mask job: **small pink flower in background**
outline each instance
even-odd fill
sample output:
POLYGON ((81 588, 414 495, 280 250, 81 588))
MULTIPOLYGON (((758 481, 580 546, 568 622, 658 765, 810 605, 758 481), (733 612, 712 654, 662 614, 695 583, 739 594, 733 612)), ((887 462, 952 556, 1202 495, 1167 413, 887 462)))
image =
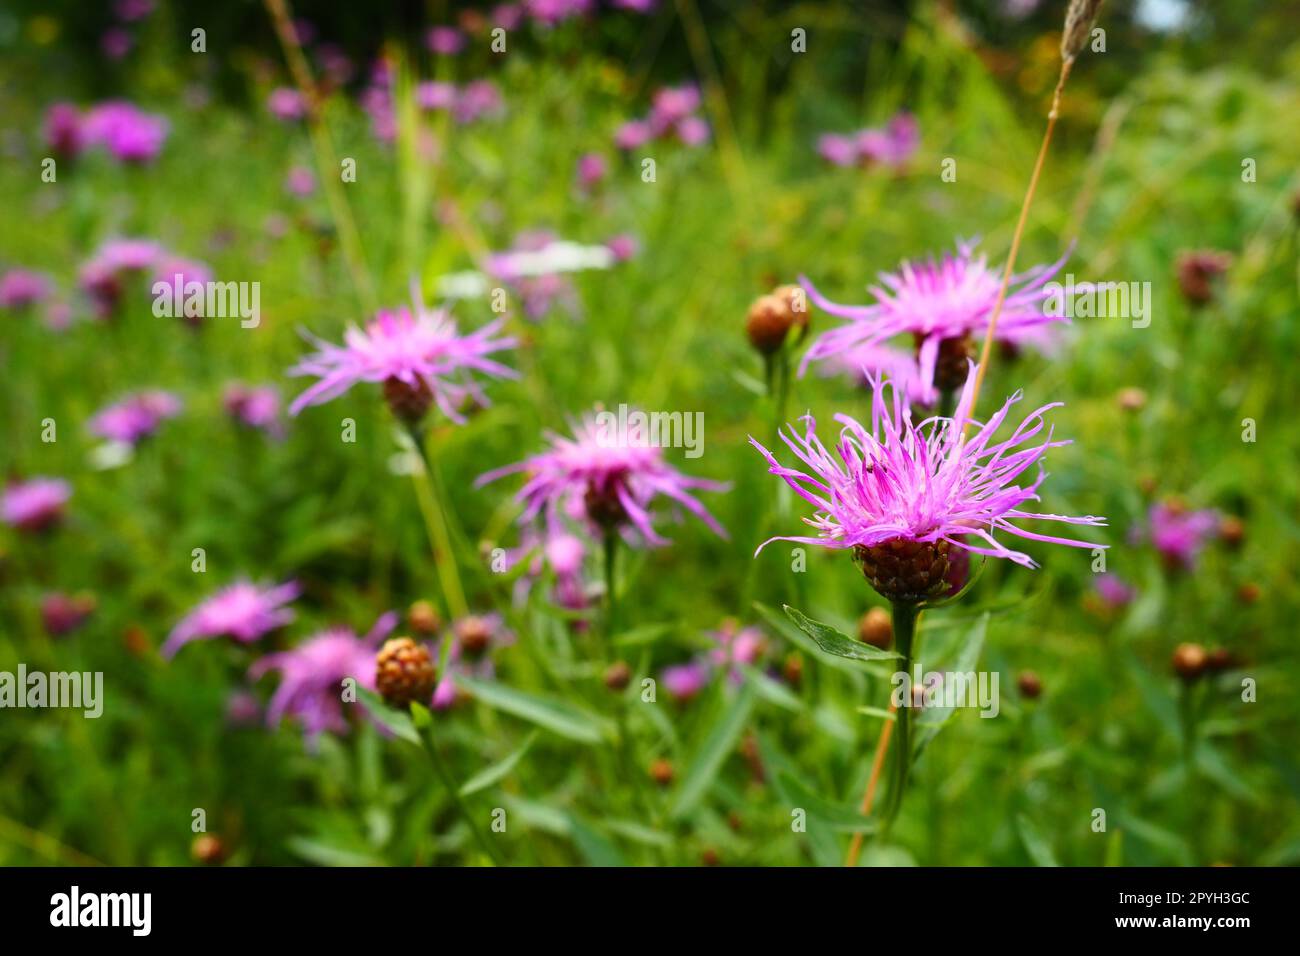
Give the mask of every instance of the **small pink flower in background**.
POLYGON ((102 34, 100 45, 103 52, 110 60, 121 60, 129 53, 133 45, 133 39, 129 32, 119 27, 111 27, 102 34))
POLYGON ((1045 427, 1044 413, 1062 404, 1052 403, 1036 409, 1002 442, 993 438, 1022 396, 1018 392, 984 423, 970 419, 976 369, 972 364, 953 418, 934 417, 913 425, 911 408, 899 390, 883 379, 873 384, 871 432, 846 414, 834 416, 842 427, 832 454, 817 436, 813 416, 804 416, 804 435, 783 434, 781 438, 808 471, 785 467, 752 436, 750 442, 768 462, 770 473, 781 478, 816 511, 802 521, 817 532, 815 536, 780 535, 761 544, 759 550, 777 539, 834 549, 870 549, 891 541, 926 543, 947 542, 952 548, 1010 560, 1027 568, 1038 566, 1027 554, 1006 547, 992 535, 995 530, 1031 540, 1092 549, 1102 545, 1027 531, 1011 523, 1013 519, 1056 521, 1074 525, 1105 526, 1105 518, 1063 516, 1022 510, 1022 505, 1039 500, 1038 488, 1046 476, 1040 462, 1048 450, 1070 444, 1047 436, 1038 446, 1020 447, 1045 427), (1035 463, 1040 469, 1033 481, 1023 486, 1013 483, 1035 463), (973 425, 969 437, 960 437, 966 423, 973 425))
POLYGON ((547 230, 539 229, 519 233, 511 249, 490 255, 484 265, 484 271, 507 285, 520 296, 523 302, 525 315, 533 321, 541 319, 559 302, 572 314, 576 314, 580 307, 576 290, 569 278, 558 272, 541 272, 522 274, 516 267, 516 257, 521 253, 542 252, 558 240, 558 236, 547 230))
POLYGON ((701 100, 698 89, 691 84, 678 87, 668 87, 659 89, 653 96, 648 123, 655 135, 663 135, 678 123, 694 114, 700 108, 701 100))
POLYGON ((513 3, 497 5, 491 12, 490 18, 493 25, 509 30, 514 30, 522 25, 525 14, 522 5, 513 3))
POLYGON ((416 102, 423 110, 448 110, 454 108, 457 97, 457 89, 453 83, 439 81, 424 81, 417 85, 415 93, 416 102))
POLYGON ((526 572, 516 581, 513 598, 517 605, 522 605, 536 582, 548 568, 554 574, 555 584, 552 598, 557 605, 566 609, 577 610, 588 606, 587 586, 583 571, 589 545, 581 538, 561 526, 544 532, 533 526, 525 526, 521 533, 521 545, 507 553, 507 567, 512 568, 522 561, 527 562, 526 572))
POLYGON ((595 6, 594 0, 525 0, 524 6, 534 21, 543 26, 553 27, 569 19, 589 13, 595 6))
POLYGON ((504 626, 502 617, 494 612, 483 615, 469 615, 453 622, 449 635, 440 639, 432 653, 435 660, 441 660, 442 641, 449 640, 446 672, 440 675, 431 700, 431 707, 436 710, 447 710, 457 702, 456 675, 462 675, 487 680, 495 676, 495 669, 489 655, 492 650, 513 644, 516 636, 504 626))
MULTIPOLYGON (((842 305, 827 300, 804 275, 798 279, 815 304, 831 315, 850 320, 821 334, 807 351, 800 365, 801 376, 810 363, 848 352, 860 345, 878 345, 897 335, 910 335, 916 343, 920 377, 927 388, 936 385, 936 371, 942 343, 982 334, 998 295, 1002 273, 989 268, 983 256, 974 256, 974 243, 958 242, 956 254, 945 253, 943 258, 903 263, 897 272, 880 274, 880 284, 868 287, 876 302, 863 306, 842 305)), ((1065 256, 1053 264, 1036 266, 1016 276, 1004 301, 997 332, 999 340, 1022 342, 1034 331, 1068 319, 1045 314, 1043 304, 1051 294, 1043 288, 1065 263, 1065 256)))
POLYGON ((97 603, 93 595, 87 594, 69 595, 59 592, 53 592, 43 596, 40 606, 40 614, 45 631, 52 637, 62 636, 74 631, 82 625, 95 610, 97 603))
POLYGON ((651 506, 661 496, 680 505, 725 539, 727 533, 691 492, 695 490, 727 491, 728 484, 689 476, 666 464, 662 449, 638 434, 616 436, 591 412, 574 426, 573 439, 548 431, 549 449, 515 464, 483 474, 475 484, 480 486, 510 474, 523 473, 526 480, 517 497, 525 507, 519 523, 527 525, 540 518, 548 529, 561 528, 566 520, 585 522, 594 537, 600 538, 606 531, 617 531, 628 544, 655 546, 669 543, 654 530, 651 506))
POLYGON ((53 287, 49 278, 41 273, 23 269, 12 269, 0 276, 0 309, 24 310, 45 300, 51 292, 53 287))
POLYGON ((316 28, 312 22, 304 18, 299 17, 292 21, 291 26, 291 31, 294 38, 297 43, 302 46, 307 46, 313 43, 317 34, 316 28))
POLYGON ((237 727, 246 727, 259 723, 262 719, 262 710, 261 705, 256 695, 246 690, 235 690, 227 698, 225 714, 226 723, 230 726, 237 727))
POLYGON ((196 301, 197 310, 193 310, 187 300, 189 293, 186 287, 195 282, 204 287, 213 280, 213 271, 204 263, 165 253, 160 258, 150 282, 150 295, 157 295, 156 287, 162 284, 167 288, 161 293, 174 301, 179 300, 183 311, 178 317, 195 327, 204 316, 206 308, 206 290, 201 301, 196 301))
POLYGON ((105 242, 79 270, 79 283, 89 298, 96 316, 100 318, 108 318, 114 313, 121 300, 127 282, 141 276, 145 271, 153 268, 163 254, 160 246, 151 241, 134 239, 115 239, 105 242))
POLYGON ((266 655, 249 668, 249 679, 256 680, 272 670, 280 673, 280 682, 267 707, 265 721, 273 728, 287 718, 299 720, 310 743, 323 732, 346 733, 348 725, 342 706, 342 682, 350 677, 359 685, 373 691, 376 684, 375 658, 377 645, 396 627, 398 616, 390 611, 380 617, 367 635, 359 638, 351 629, 338 627, 322 631, 290 650, 266 655))
POLYGON ((127 101, 109 101, 92 107, 85 120, 84 131, 87 142, 105 147, 118 161, 129 163, 146 163, 155 159, 160 153, 168 132, 168 124, 165 118, 144 112, 127 101))
POLYGON ((586 153, 579 158, 576 170, 579 184, 585 190, 590 190, 597 186, 607 177, 608 167, 603 155, 596 153, 586 153))
POLYGON ((306 115, 306 104, 304 98, 298 90, 288 87, 277 87, 270 92, 267 101, 267 106, 272 115, 278 119, 287 122, 292 122, 300 120, 306 115))
POLYGON ((631 150, 639 148, 649 142, 654 135, 648 122, 640 120, 633 120, 623 123, 616 131, 614 137, 615 146, 622 150, 631 150))
POLYGON ((1112 608, 1120 608, 1128 605, 1136 596, 1136 590, 1116 575, 1111 573, 1104 573, 1097 576, 1094 584, 1096 593, 1105 606, 1112 608))
POLYGON ((165 658, 172 658, 182 646, 195 640, 229 637, 241 643, 250 643, 293 620, 294 612, 285 606, 299 596, 300 588, 296 582, 262 588, 247 581, 240 581, 221 590, 202 602, 178 623, 163 645, 162 653, 165 658))
POLYGON ((50 106, 44 117, 43 132, 45 143, 56 156, 66 159, 74 158, 81 153, 86 144, 86 136, 83 117, 77 107, 71 103, 61 102, 50 106))
POLYGON ((611 5, 616 8, 638 13, 649 13, 653 11, 657 4, 657 0, 612 0, 611 5))
POLYGON ((334 44, 322 43, 315 47, 314 54, 321 71, 326 89, 345 86, 351 79, 355 71, 353 62, 341 48, 334 44))
POLYGON ((454 27, 444 26, 438 26, 430 29, 426 36, 426 47, 435 54, 442 56, 452 56, 461 52, 467 43, 466 38, 462 32, 454 27))
POLYGON ((858 151, 857 144, 852 138, 838 134, 829 133, 819 136, 817 143, 817 151, 822 158, 834 165, 843 167, 855 165, 858 159, 858 151))
POLYGON ((223 392, 223 406, 227 414, 236 422, 249 428, 262 431, 271 437, 282 438, 285 430, 280 414, 281 402, 278 391, 272 386, 248 386, 241 383, 230 383, 223 392))
POLYGON ((870 386, 873 380, 883 375, 889 378, 895 386, 903 390, 910 401, 919 404, 928 405, 933 404, 937 397, 937 392, 921 378, 915 357, 908 353, 888 345, 859 344, 832 355, 820 366, 823 374, 842 374, 854 379, 859 385, 870 386))
POLYGON ((164 420, 172 418, 179 414, 182 408, 182 401, 172 393, 160 390, 151 390, 130 395, 100 411, 87 424, 91 432, 110 441, 133 445, 153 435, 164 420))
POLYGON ((613 255, 616 261, 621 262, 631 259, 637 254, 639 247, 637 240, 629 234, 621 234, 608 239, 605 245, 613 255))
POLYGON ((660 680, 664 687, 673 698, 680 702, 686 702, 697 696, 708 684, 710 677, 709 667, 703 662, 697 660, 682 664, 672 665, 663 669, 660 680))
POLYGON ((739 681, 743 677, 741 667, 755 665, 760 661, 768 646, 767 638, 760 628, 753 626, 741 628, 736 620, 727 619, 718 631, 708 634, 717 645, 708 654, 714 666, 727 670, 732 681, 739 681))
POLYGON ((710 134, 709 124, 702 118, 695 116, 683 118, 676 126, 677 137, 686 146, 698 146, 708 141, 710 134))
POLYGON ((305 198, 311 196, 316 191, 316 178, 309 168, 301 166, 293 166, 286 175, 285 188, 290 194, 299 198, 305 198))
POLYGON ((1209 509, 1189 510, 1180 501, 1173 500, 1152 505, 1149 515, 1149 530, 1151 542, 1170 569, 1192 570, 1195 566, 1197 556, 1208 541, 1217 536, 1220 519, 1219 512, 1209 509))
POLYGON ((454 422, 465 422, 458 408, 469 398, 484 406, 488 400, 471 373, 501 378, 518 378, 516 371, 486 356, 517 345, 514 339, 496 337, 504 322, 501 318, 475 331, 462 335, 447 310, 427 308, 417 302, 415 309, 381 310, 363 331, 353 326, 347 330, 341 347, 307 335, 319 350, 290 369, 290 376, 315 376, 318 380, 293 401, 288 412, 295 416, 305 407, 330 401, 363 381, 420 392, 454 422))
POLYGON ((468 124, 486 116, 497 114, 501 112, 503 105, 502 97, 496 85, 489 80, 477 80, 468 84, 459 91, 453 111, 458 123, 468 124))
POLYGON ((134 22, 145 18, 154 10, 154 0, 118 0, 114 5, 114 11, 118 19, 124 22, 134 22))
POLYGON ((12 481, 6 486, 0 499, 0 517, 6 524, 25 532, 36 532, 48 530, 58 524, 64 516, 66 505, 71 496, 71 486, 65 480, 41 477, 37 477, 24 481, 12 481))

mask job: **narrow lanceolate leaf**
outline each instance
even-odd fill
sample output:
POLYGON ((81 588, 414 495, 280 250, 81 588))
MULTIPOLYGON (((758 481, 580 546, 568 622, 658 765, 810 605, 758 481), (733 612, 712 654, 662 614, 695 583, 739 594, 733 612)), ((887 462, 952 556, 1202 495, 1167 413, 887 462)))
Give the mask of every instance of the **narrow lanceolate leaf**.
POLYGON ((458 675, 455 679, 457 685, 470 692, 474 698, 488 706, 528 721, 568 739, 587 744, 596 744, 613 732, 612 723, 607 719, 562 701, 524 692, 495 681, 482 681, 458 675))
POLYGON ((570 836, 590 866, 599 867, 621 867, 627 865, 626 861, 615 845, 603 834, 576 814, 569 813, 570 836))
POLYGON ((788 617, 805 633, 812 638, 823 651, 832 655, 853 660, 870 662, 897 659, 899 654, 887 651, 851 639, 827 624, 810 619, 801 612, 787 605, 783 605, 783 609, 788 617))
POLYGON ((792 621, 782 614, 759 602, 754 602, 753 607, 775 631, 819 662, 831 668, 847 672, 856 672, 861 673, 865 665, 825 653, 816 642, 795 626, 792 621))
POLYGON ((854 808, 829 799, 816 793, 789 773, 780 773, 780 780, 783 790, 795 804, 794 809, 803 809, 809 818, 807 826, 811 828, 819 826, 835 831, 873 833, 876 828, 876 820, 863 815, 854 808))
POLYGON ((741 687, 732 701, 726 705, 693 758, 685 775, 672 809, 672 816, 680 817, 690 812, 705 794, 725 759, 734 749, 754 704, 755 692, 752 685, 746 683, 741 687))
POLYGON ((527 738, 521 746, 502 760, 472 776, 460 788, 461 796, 468 796, 495 784, 507 776, 530 749, 536 738, 538 732, 534 731, 527 738))
POLYGON ((371 717, 382 727, 397 737, 417 745, 421 745, 420 737, 409 714, 390 706, 379 696, 366 688, 358 686, 356 689, 359 701, 371 717))
POLYGON ((1050 846, 1039 829, 1024 813, 1017 816, 1017 828, 1021 841, 1034 864, 1039 867, 1056 867, 1060 865, 1055 856, 1050 846))

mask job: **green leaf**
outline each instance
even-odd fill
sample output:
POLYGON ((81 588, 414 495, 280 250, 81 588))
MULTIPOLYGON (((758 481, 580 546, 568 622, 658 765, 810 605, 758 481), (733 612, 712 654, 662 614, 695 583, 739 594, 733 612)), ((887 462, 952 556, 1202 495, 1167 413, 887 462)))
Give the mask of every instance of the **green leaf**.
POLYGON ((420 737, 409 714, 388 705, 383 699, 373 692, 358 685, 356 689, 359 701, 376 722, 395 736, 414 744, 421 745, 420 737))
POLYGON ((609 720, 562 701, 521 691, 495 681, 482 681, 458 675, 454 681, 472 694, 474 698, 487 705, 533 723, 568 739, 584 744, 597 744, 614 731, 609 720))
POLYGON ((1017 831, 1024 846, 1035 866, 1042 867, 1056 867, 1060 865, 1051 848, 1037 827, 1023 812, 1016 817, 1017 831))
POLYGON ((885 651, 868 644, 852 640, 835 629, 821 622, 812 620, 801 612, 787 605, 783 605, 783 610, 796 626, 814 640, 821 650, 832 655, 853 660, 871 662, 898 659, 899 655, 895 652, 885 651))
POLYGON ((537 737, 537 731, 533 731, 519 748, 499 762, 483 770, 469 778, 460 788, 460 796, 468 796, 493 785, 507 776, 529 750, 537 737))
POLYGON ((383 860, 363 851, 354 850, 329 844, 317 839, 305 837, 291 837, 285 842, 289 850, 308 862, 324 866, 345 867, 363 867, 384 866, 383 860))
MULTIPOLYGON (((944 664, 943 671, 953 673, 972 673, 976 670, 986 636, 989 617, 987 611, 975 622, 962 640, 952 660, 944 664)), ((952 707, 938 705, 925 708, 916 723, 918 729, 916 750, 917 756, 949 721, 956 709, 952 707)))
POLYGON ((773 679, 762 672, 750 666, 743 666, 741 670, 746 681, 752 685, 759 696, 769 703, 794 712, 799 712, 805 709, 803 701, 785 685, 773 679))
POLYGON ((729 705, 725 707, 692 760, 678 792, 672 810, 672 817, 680 818, 692 810, 703 796, 726 758, 733 750, 753 707, 755 696, 753 685, 743 684, 729 705))
POLYGON ((801 808, 815 821, 836 831, 874 833, 877 827, 877 820, 863 815, 852 808, 827 799, 818 795, 789 773, 781 773, 781 784, 789 799, 794 802, 796 809, 801 808))
POLYGON ((613 833, 638 843, 651 846, 668 847, 672 846, 672 837, 668 834, 636 822, 624 820, 603 820, 606 829, 613 833))
POLYGON ((622 867, 628 864, 618 849, 607 837, 574 813, 569 813, 570 835, 589 865, 596 867, 622 867))
POLYGON ((753 606, 775 631, 806 652, 816 660, 829 667, 846 672, 862 674, 865 666, 823 652, 817 644, 792 624, 790 620, 760 602, 754 602, 753 606))

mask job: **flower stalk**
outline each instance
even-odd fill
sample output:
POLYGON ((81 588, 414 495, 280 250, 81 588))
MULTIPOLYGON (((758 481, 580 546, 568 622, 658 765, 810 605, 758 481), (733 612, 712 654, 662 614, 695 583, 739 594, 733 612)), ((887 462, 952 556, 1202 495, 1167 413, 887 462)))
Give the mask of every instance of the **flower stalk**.
MULTIPOLYGON (((893 780, 882 818, 881 835, 887 835, 900 809, 906 788, 911 759, 911 714, 913 699, 904 698, 903 705, 895 710, 895 722, 897 726, 897 737, 893 765, 893 780)), ((910 677, 917 620, 919 616, 919 607, 914 603, 898 601, 892 604, 893 629, 902 672, 910 677)), ((913 692, 909 684, 905 683, 909 694, 913 692)))

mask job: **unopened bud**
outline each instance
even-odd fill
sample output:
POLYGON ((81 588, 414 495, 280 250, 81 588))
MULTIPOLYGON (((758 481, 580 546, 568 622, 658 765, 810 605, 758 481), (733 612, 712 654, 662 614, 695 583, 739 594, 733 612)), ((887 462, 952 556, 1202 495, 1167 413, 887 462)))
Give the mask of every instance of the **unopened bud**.
POLYGON ((1043 689, 1041 680, 1035 672, 1026 669, 1017 676, 1017 687, 1022 697, 1032 700, 1040 697, 1043 689))
POLYGON ((612 691, 623 691, 629 684, 632 676, 630 667, 625 661, 616 661, 606 669, 603 678, 605 686, 612 691))
POLYGON ((1201 645, 1192 643, 1182 643, 1175 649, 1172 659, 1172 666, 1179 677, 1188 682, 1195 680, 1203 674, 1208 664, 1208 656, 1201 645))
POLYGON ((412 425, 421 421, 433 403, 433 394, 427 382, 420 377, 414 384, 408 383, 395 376, 391 376, 383 382, 383 393, 388 406, 399 420, 412 425))
POLYGON ((859 623, 859 640, 882 650, 886 650, 892 645, 893 635, 891 617, 888 611, 880 607, 873 607, 864 614, 859 623))
POLYGON ((425 600, 416 600, 408 610, 408 622, 412 630, 422 635, 431 636, 437 631, 441 623, 440 617, 432 602, 425 600))
POLYGON ((1220 537, 1226 546, 1233 549, 1239 548, 1244 539, 1245 528, 1244 523, 1239 517, 1229 515, 1223 517, 1220 522, 1218 531, 1220 537))
POLYGON ((675 773, 673 764, 665 758, 658 758, 650 764, 649 773, 652 780, 661 787, 666 787, 672 783, 675 773))
POLYGON ((782 347, 791 328, 796 322, 795 316, 788 302, 774 295, 763 295, 750 306, 746 322, 746 333, 752 346, 759 352, 766 356, 776 352, 782 347))
POLYGON ((1138 387, 1128 387, 1123 389, 1118 393, 1117 400, 1121 409, 1131 412, 1137 412, 1146 406, 1148 397, 1146 392, 1138 387))
POLYGON ((376 688, 385 701, 396 706, 403 706, 415 701, 426 702, 430 700, 436 683, 436 671, 428 649, 407 636, 387 640, 376 657, 376 688))
POLYGON ((191 846, 191 855, 196 862, 209 865, 220 863, 225 857, 226 853, 225 847, 220 838, 214 835, 204 833, 196 836, 191 846))

